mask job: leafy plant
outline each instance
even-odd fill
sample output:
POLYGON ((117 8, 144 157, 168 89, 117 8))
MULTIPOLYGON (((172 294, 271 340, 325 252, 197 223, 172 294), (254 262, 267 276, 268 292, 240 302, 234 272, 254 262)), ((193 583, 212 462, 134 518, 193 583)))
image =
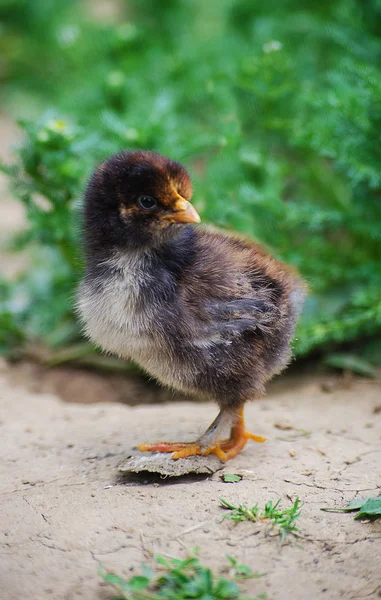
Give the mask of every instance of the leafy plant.
POLYGON ((377 518, 381 518, 381 495, 380 495, 376 497, 371 497, 359 499, 355 499, 349 502, 348 506, 341 508, 321 508, 321 510, 331 512, 357 512, 357 514, 353 519, 358 520, 368 519, 372 520, 377 518))
POLYGON ((375 369, 368 361, 359 356, 347 353, 344 354, 340 353, 336 353, 326 356, 324 362, 330 366, 339 369, 347 370, 357 374, 373 378, 377 375, 375 369))
POLYGON ((255 578, 259 578, 263 576, 263 574, 253 573, 252 569, 246 565, 240 564, 237 559, 227 554, 227 558, 231 565, 229 572, 236 580, 243 580, 255 578))
POLYGON ((36 339, 55 346, 79 342, 80 336, 72 308, 75 287, 81 271, 79 213, 79 199, 90 172, 103 158, 123 148, 151 148, 184 162, 191 172, 195 185, 195 203, 204 220, 222 227, 235 229, 267 245, 276 255, 298 268, 308 281, 311 289, 295 340, 295 351, 298 357, 316 351, 330 355, 337 348, 363 338, 371 343, 381 333, 381 273, 379 267, 381 219, 380 126, 381 92, 379 8, 378 0, 325 2, 301 4, 298 0, 277 4, 277 10, 268 2, 218 0, 157 3, 147 0, 121 2, 117 23, 105 23, 89 18, 78 3, 37 0, 6 0, 6 8, 0 8, 4 46, 2 57, 2 96, 12 114, 23 117, 24 140, 18 151, 15 164, 6 168, 14 193, 26 207, 28 227, 16 237, 14 248, 27 250, 31 267, 15 284, 14 292, 1 309, 13 331, 23 330, 24 336, 7 336, 3 346, 15 345, 19 351, 23 344, 36 339), (53 104, 55 111, 44 114, 53 104))
MULTIPOLYGON (((202 565, 194 555, 183 560, 179 559, 168 559, 158 555, 156 561, 160 567, 156 571, 145 565, 141 567, 142 575, 136 575, 127 580, 107 571, 100 565, 99 574, 102 579, 113 586, 118 591, 118 599, 133 600, 157 600, 161 599, 170 600, 206 599, 211 600, 250 600, 242 598, 238 585, 232 580, 218 577, 208 568, 202 565)), ((257 577, 248 566, 240 565, 232 557, 228 557, 237 579, 245 579, 257 577)), ((267 596, 263 594, 252 600, 258 600, 267 596)))
POLYGON ((224 499, 220 499, 222 506, 230 512, 223 517, 230 519, 236 524, 242 521, 262 522, 269 523, 271 531, 275 530, 275 532, 281 536, 281 545, 286 541, 290 534, 296 535, 299 530, 295 523, 301 512, 301 504, 297 496, 292 507, 287 509, 279 509, 280 498, 274 503, 269 500, 261 510, 257 504, 250 508, 243 504, 235 506, 224 499))

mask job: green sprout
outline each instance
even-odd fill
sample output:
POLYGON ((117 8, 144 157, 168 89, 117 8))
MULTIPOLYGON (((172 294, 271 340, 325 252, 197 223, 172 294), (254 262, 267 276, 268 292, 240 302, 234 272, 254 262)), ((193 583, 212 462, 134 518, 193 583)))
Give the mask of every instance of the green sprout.
POLYGON ((245 598, 241 596, 240 590, 235 580, 243 580, 261 576, 254 573, 245 565, 240 565, 237 560, 229 556, 231 579, 222 578, 214 574, 211 570, 200 563, 194 553, 186 559, 169 559, 158 555, 155 560, 159 567, 155 570, 145 565, 141 566, 142 575, 136 575, 127 580, 106 570, 100 565, 99 570, 99 576, 117 590, 118 595, 114 600, 182 600, 195 599, 222 600, 258 600, 267 598, 265 594, 261 594, 255 598, 245 598))
POLYGON ((227 558, 231 566, 229 570, 230 575, 236 580, 244 580, 248 579, 259 578, 264 575, 260 573, 254 573, 251 568, 246 565, 240 564, 239 565, 238 560, 230 555, 227 555, 227 558))
POLYGON ((291 534, 296 535, 299 530, 295 523, 301 512, 301 505, 298 496, 291 508, 285 509, 279 509, 280 499, 274 503, 270 501, 266 503, 263 509, 259 508, 258 503, 250 508, 243 504, 236 506, 221 498, 220 500, 223 507, 231 511, 223 517, 232 520, 236 524, 242 521, 263 522, 268 522, 270 526, 271 531, 275 530, 281 537, 281 546, 291 534))

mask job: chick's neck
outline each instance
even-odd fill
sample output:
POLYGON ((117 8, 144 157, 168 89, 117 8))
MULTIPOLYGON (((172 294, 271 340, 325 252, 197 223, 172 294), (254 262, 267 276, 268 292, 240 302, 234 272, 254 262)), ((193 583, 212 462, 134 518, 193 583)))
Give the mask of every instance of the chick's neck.
POLYGON ((192 258, 196 236, 196 232, 194 228, 188 225, 174 225, 161 232, 161 235, 154 236, 146 243, 135 244, 135 240, 124 240, 123 243, 110 243, 109 239, 102 242, 91 240, 85 246, 85 253, 88 273, 97 271, 111 259, 118 257, 122 260, 122 257, 138 260, 148 259, 151 266, 156 263, 170 271, 177 271, 184 267, 192 258))

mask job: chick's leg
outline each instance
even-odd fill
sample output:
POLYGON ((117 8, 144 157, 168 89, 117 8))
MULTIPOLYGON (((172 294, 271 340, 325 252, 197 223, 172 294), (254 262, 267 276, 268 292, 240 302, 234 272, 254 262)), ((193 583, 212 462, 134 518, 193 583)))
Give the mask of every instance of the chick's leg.
POLYGON ((214 454, 223 462, 235 457, 243 448, 249 439, 258 442, 264 442, 266 438, 249 433, 245 428, 243 407, 234 413, 222 410, 214 421, 202 436, 194 442, 185 443, 181 442, 160 442, 152 444, 144 443, 137 448, 142 451, 165 452, 172 452, 172 458, 177 459, 184 458, 195 455, 201 455, 206 456, 210 454, 214 454), (220 440, 220 433, 230 425, 231 431, 229 439, 225 440, 220 440))
POLYGON ((195 455, 207 455, 212 452, 204 452, 201 444, 205 445, 205 450, 212 446, 213 442, 226 427, 231 424, 231 418, 228 418, 227 412, 221 411, 213 422, 202 436, 193 442, 168 442, 146 443, 140 444, 137 448, 141 451, 161 452, 168 453, 173 453, 172 458, 183 458, 195 455))
POLYGON ((253 434, 246 430, 244 419, 244 410, 242 406, 237 412, 237 418, 231 429, 230 439, 220 442, 220 448, 225 455, 225 461, 235 457, 245 446, 248 440, 251 440, 260 443, 267 441, 265 437, 259 435, 253 434))

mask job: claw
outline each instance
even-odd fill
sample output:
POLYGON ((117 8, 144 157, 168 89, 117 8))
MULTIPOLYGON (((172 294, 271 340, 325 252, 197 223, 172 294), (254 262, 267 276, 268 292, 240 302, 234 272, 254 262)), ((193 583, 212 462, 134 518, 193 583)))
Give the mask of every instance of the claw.
POLYGON ((190 446, 191 447, 195 445, 195 443, 179 442, 166 442, 148 443, 144 442, 138 446, 138 450, 141 451, 156 452, 167 453, 179 451, 186 448, 190 446))
POLYGON ((230 438, 226 440, 217 441, 205 446, 201 443, 204 436, 194 442, 171 442, 143 443, 137 447, 141 451, 172 453, 172 459, 179 459, 197 455, 206 456, 210 454, 215 454, 223 463, 235 457, 245 446, 248 440, 251 440, 260 443, 267 441, 265 437, 253 434, 249 432, 245 429, 243 414, 243 409, 238 410, 238 417, 237 422, 232 426, 230 438))

